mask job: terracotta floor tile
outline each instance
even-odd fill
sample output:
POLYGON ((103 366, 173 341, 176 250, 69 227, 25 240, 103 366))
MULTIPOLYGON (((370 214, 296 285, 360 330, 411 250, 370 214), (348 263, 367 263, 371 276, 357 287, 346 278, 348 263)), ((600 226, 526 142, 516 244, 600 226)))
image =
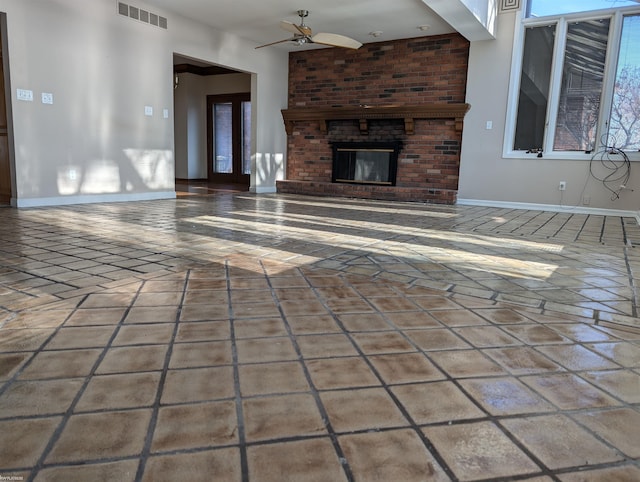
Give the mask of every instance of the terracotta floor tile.
POLYGON ((310 299, 308 300, 299 300, 281 301, 281 307, 286 317, 318 315, 327 315, 327 309, 319 301, 310 299))
POLYGON ((428 424, 486 417, 485 413, 481 410, 460 390, 452 382, 445 381, 429 383, 397 386, 390 389, 396 395, 409 414, 417 424, 428 424), (446 403, 441 402, 446 399, 446 403))
POLYGON ((230 341, 209 341, 211 342, 188 343, 174 344, 170 360, 169 368, 173 369, 180 368, 192 368, 210 366, 229 365, 233 363, 232 350, 232 346, 230 341))
POLYGON ((632 458, 636 458, 640 457, 640 444, 638 444, 638 427, 640 427, 640 414, 638 411, 628 408, 617 409, 575 414, 573 417, 577 422, 585 426, 603 439, 626 455, 632 458))
POLYGON ((245 421, 245 429, 247 441, 251 442, 263 440, 268 440, 303 435, 319 435, 326 434, 326 428, 314 399, 311 395, 303 394, 292 394, 294 395, 257 398, 242 401, 245 421))
POLYGON ((188 322, 179 324, 175 340, 176 343, 201 341, 218 341, 230 339, 230 326, 228 321, 215 321, 211 322, 188 322))
POLYGON ((106 481, 115 480, 122 482, 134 482, 138 466, 138 460, 125 460, 123 461, 86 465, 76 465, 47 468, 39 472, 35 480, 36 482, 53 481, 93 481, 102 480, 106 481))
POLYGON ((357 314, 342 314, 338 316, 338 319, 348 332, 375 331, 380 331, 391 330, 392 328, 381 315, 372 313, 359 313, 357 314))
POLYGON ((421 311, 417 311, 413 312, 404 312, 386 313, 385 317, 396 327, 403 330, 408 329, 442 328, 442 326, 434 317, 434 315, 421 311))
POLYGON ((197 304, 195 305, 183 306, 180 316, 180 320, 184 322, 193 321, 206 321, 225 320, 229 318, 229 312, 227 304, 197 304))
POLYGON ((451 331, 447 329, 430 329, 428 330, 409 330, 405 331, 406 335, 421 349, 427 351, 459 349, 471 348, 471 346, 451 331))
POLYGON ((429 311, 442 310, 459 309, 461 306, 445 297, 433 296, 431 297, 421 297, 414 299, 415 303, 424 309, 429 311))
POLYGON ((371 298, 370 301, 381 313, 391 312, 412 311, 416 311, 417 307, 416 302, 419 306, 419 301, 413 300, 413 301, 403 297, 386 297, 382 298, 371 298))
POLYGON ((368 355, 407 352, 413 352, 417 349, 403 336, 397 332, 366 332, 362 333, 354 333, 352 337, 364 353, 368 355))
POLYGON ((577 376, 572 374, 556 374, 554 375, 533 376, 521 377, 522 381, 555 405, 562 410, 569 410, 589 408, 611 407, 620 404, 616 400, 577 376))
POLYGON ((438 366, 452 377, 457 378, 464 378, 497 375, 502 375, 506 374, 505 370, 481 352, 476 350, 455 350, 447 351, 433 352, 429 354, 431 358, 438 366))
POLYGON ((478 422, 466 424, 423 428, 423 431, 456 475, 462 481, 527 474, 532 474, 540 471, 537 465, 526 456, 500 429, 490 422, 478 422))
POLYGON ((394 384, 424 382, 444 379, 445 375, 439 370, 421 353, 406 353, 402 354, 375 355, 368 358, 388 386, 394 384))
POLYGON ((83 414, 73 415, 68 421, 59 438, 46 459, 45 463, 57 463, 136 455, 142 451, 143 446, 151 416, 151 410, 134 410, 123 412, 106 412, 94 414, 83 414))
POLYGON ((125 308, 102 308, 100 309, 78 309, 69 317, 65 323, 65 327, 76 326, 101 325, 113 325, 118 324, 126 313, 125 308))
POLYGON ((272 337, 274 338, 252 339, 243 339, 236 342, 239 363, 255 363, 294 360, 299 358, 290 339, 285 337, 272 337))
POLYGON ((258 480, 264 482, 313 482, 330 481, 334 482, 347 481, 343 468, 330 439, 325 438, 297 441, 264 445, 256 445, 248 448, 247 453, 250 480, 258 480))
POLYGON ((226 290, 188 290, 185 294, 182 304, 188 306, 198 304, 203 304, 227 306, 229 298, 226 290))
POLYGON ((499 308, 490 308, 488 309, 476 309, 475 312, 493 323, 500 324, 508 324, 531 323, 531 319, 526 317, 514 310, 499 308))
POLYGON ((522 375, 529 374, 559 372, 564 371, 564 368, 533 349, 529 347, 521 346, 523 347, 516 347, 496 348, 483 350, 483 352, 496 361, 514 375, 522 375))
POLYGON ((134 373, 119 375, 105 375, 92 377, 87 387, 75 408, 75 412, 91 411, 107 409, 111 410, 140 407, 149 407, 155 402, 160 376, 160 372, 148 372, 146 373, 134 373))
POLYGON ((342 333, 342 331, 337 324, 333 317, 329 315, 314 315, 312 316, 291 316, 287 317, 287 321, 292 331, 295 335, 316 334, 338 333, 342 333))
POLYGON ((519 441, 549 468, 555 469, 603 464, 623 460, 621 456, 614 450, 598 440, 566 416, 560 415, 547 416, 505 420, 501 422, 519 441))
POLYGON ((34 466, 45 449, 51 437, 61 421, 61 417, 51 418, 24 419, 9 421, 0 421, 0 432, 2 436, 0 440, 0 470, 8 470, 34 466))
POLYGON ((519 414, 549 412, 555 410, 553 406, 516 379, 509 376, 509 378, 477 378, 466 380, 461 380, 460 384, 470 396, 492 415, 514 415, 519 414))
POLYGON ((151 449, 153 453, 185 449, 230 445, 238 442, 236 407, 234 401, 223 401, 188 405, 184 405, 165 407, 160 408, 152 442, 151 449))
POLYGON ((235 394, 233 374, 233 368, 228 366, 221 367, 199 368, 179 370, 168 370, 161 399, 161 404, 185 403, 203 401, 224 399, 233 397, 235 394))
POLYGON ((611 342, 620 341, 615 337, 613 337, 603 332, 584 323, 578 323, 572 324, 565 323, 559 324, 546 325, 563 335, 577 342, 611 342))
POLYGON ((332 287, 322 286, 316 288, 316 291, 321 298, 327 299, 359 298, 358 294, 353 288, 345 286, 337 287, 332 287))
POLYGON ((104 358, 96 370, 96 374, 105 374, 131 372, 154 371, 160 370, 164 367, 166 353, 168 348, 166 345, 150 345, 146 346, 116 347, 108 350, 104 358))
POLYGON ((365 301, 359 298, 351 298, 349 299, 329 299, 325 302, 327 306, 332 312, 337 314, 344 313, 373 313, 374 309, 365 301))
POLYGON ((587 480, 590 482, 620 482, 640 480, 640 467, 629 465, 626 466, 592 470, 580 471, 578 472, 559 475, 560 482, 583 482, 587 480))
POLYGON ((279 309, 273 301, 267 302, 245 303, 235 303, 232 305, 233 309, 233 314, 235 318, 256 318, 279 317, 280 313, 279 309))
POLYGON ((103 308, 128 307, 133 301, 134 297, 134 293, 116 293, 112 294, 102 293, 97 293, 95 294, 90 294, 81 305, 82 309, 93 308, 103 308))
POLYGON ((89 348, 102 347, 106 346, 116 327, 110 326, 94 326, 92 327, 77 327, 61 328, 51 340, 47 344, 44 348, 46 350, 54 350, 80 348, 89 348))
POLYGON ((277 363, 269 363, 253 365, 243 365, 238 368, 241 394, 245 397, 259 395, 292 393, 299 392, 308 392, 310 388, 301 365, 297 362, 281 362, 277 363))
POLYGON ((4 382, 13 376, 23 365, 26 362, 30 355, 29 353, 19 353, 13 354, 0 354, 0 382, 4 382))
POLYGON ((640 310, 633 289, 640 281, 640 256, 626 246, 625 235, 640 239, 636 219, 608 216, 563 215, 488 207, 432 205, 275 194, 215 193, 149 202, 67 206, 24 211, 0 210, 0 299, 0 471, 29 480, 133 480, 177 480, 385 480, 439 479, 527 480, 533 482, 560 480, 636 480, 639 468, 628 461, 636 456, 640 366, 640 326, 631 314, 640 310), (1 468, 15 449, 21 459, 14 469, 1 468), (239 214, 251 230, 228 230, 239 214), (533 454, 552 468, 537 467, 525 454, 533 454), (143 443, 153 444, 159 453, 141 454, 143 443), (54 451, 32 471, 47 445, 54 451), (429 435, 418 434, 409 423, 418 423, 429 435), (328 434, 327 423, 340 432, 328 434))
POLYGON ((489 322, 477 314, 469 310, 454 309, 456 310, 441 310, 433 311, 432 316, 443 324, 450 327, 472 326, 479 325, 487 325, 489 322))
POLYGON ((640 346, 626 342, 618 342, 614 343, 597 343, 585 345, 590 349, 624 367, 631 368, 636 368, 640 367, 640 346))
POLYGON ((204 475, 210 480, 221 480, 237 481, 242 479, 242 472, 239 452, 237 448, 223 448, 221 449, 178 454, 174 455, 153 456, 148 459, 142 479, 143 482, 168 482, 181 479, 194 480, 200 480, 204 475))
POLYGON ((613 371, 601 371, 581 373, 580 376, 594 384, 609 394, 627 403, 634 404, 640 403, 640 374, 632 372, 631 370, 617 370, 613 371))
POLYGON ((126 325, 121 327, 117 335, 113 341, 112 346, 160 344, 165 344, 170 342, 174 332, 175 325, 171 323, 163 323, 159 324, 126 325))
POLYGON ((243 338, 276 337, 282 337, 287 336, 287 332, 286 327, 282 319, 278 316, 273 318, 266 318, 246 319, 236 320, 233 322, 235 339, 243 338))
POLYGON ((521 345, 522 343, 515 338, 507 334, 499 328, 490 326, 483 326, 479 327, 471 327, 455 328, 452 330, 472 345, 479 348, 498 347, 502 346, 521 345))
POLYGON ((326 335, 312 335, 298 336, 296 340, 300 348, 303 357, 308 359, 313 358, 339 357, 342 356, 356 356, 358 353, 347 336, 340 334, 330 334, 326 335))
POLYGON ((327 412, 329 419, 334 431, 343 433, 358 430, 370 430, 388 427, 396 427, 407 426, 409 423, 400 411, 386 391, 381 388, 368 388, 343 391, 322 392, 320 396, 327 412))
POLYGON ((552 346, 541 346, 537 348, 538 350, 551 359, 569 370, 577 371, 596 370, 603 370, 620 368, 620 366, 587 349, 580 345, 554 345, 552 346))
POLYGON ((381 433, 369 433, 340 436, 338 440, 343 449, 347 460, 356 480, 417 482, 427 480, 435 482, 444 482, 450 479, 431 454, 427 450, 417 434, 411 430, 394 430, 381 433))
POLYGON ((572 341, 562 336, 556 331, 539 324, 520 324, 518 325, 508 325, 502 326, 503 330, 529 345, 553 344, 566 343, 570 343, 572 341))
POLYGON ((126 317, 124 323, 128 324, 155 323, 160 323, 175 322, 177 317, 177 310, 169 307, 132 307, 126 317))
POLYGON ((82 377, 88 375, 101 353, 101 349, 88 349, 86 350, 76 350, 54 351, 41 352, 37 354, 29 365, 20 374, 19 378, 24 380, 35 379, 68 378, 82 377))
POLYGON ((70 406, 83 385, 84 380, 79 378, 69 379, 15 382, 0 396, 0 418, 6 418, 20 416, 35 416, 64 414, 70 406))
POLYGON ((2 329, 2 338, 0 338, 0 352, 34 351, 41 347, 48 338, 53 334, 54 330, 50 329, 2 329))
POLYGON ((334 359, 319 359, 307 361, 306 364, 314 384, 318 390, 325 390, 380 385, 380 382, 364 360, 359 357, 342 357, 334 359))
POLYGON ((134 303, 133 307, 157 307, 159 306, 176 307, 182 302, 182 291, 178 292, 148 293, 140 293, 137 297, 134 303))

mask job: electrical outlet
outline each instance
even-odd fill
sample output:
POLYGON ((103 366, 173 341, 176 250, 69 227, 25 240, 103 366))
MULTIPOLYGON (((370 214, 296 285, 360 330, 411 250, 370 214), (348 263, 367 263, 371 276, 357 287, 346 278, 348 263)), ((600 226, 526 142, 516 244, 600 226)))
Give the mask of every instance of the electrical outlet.
POLYGON ((558 189, 561 191, 567 190, 566 189, 566 181, 561 181, 560 180, 558 189))

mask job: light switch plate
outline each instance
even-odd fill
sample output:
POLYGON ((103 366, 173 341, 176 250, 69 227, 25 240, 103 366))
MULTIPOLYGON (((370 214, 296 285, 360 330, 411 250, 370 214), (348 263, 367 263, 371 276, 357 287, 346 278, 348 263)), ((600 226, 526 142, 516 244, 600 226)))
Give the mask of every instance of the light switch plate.
POLYGON ((166 119, 170 118, 169 117, 169 110, 167 109, 163 109, 163 117, 166 119))
POLYGON ((21 89, 17 89, 17 99, 22 101, 26 101, 30 102, 33 101, 33 91, 29 90, 21 89))
POLYGON ((151 106, 145 106, 145 111, 144 109, 145 115, 146 116, 153 116, 153 107, 151 106))

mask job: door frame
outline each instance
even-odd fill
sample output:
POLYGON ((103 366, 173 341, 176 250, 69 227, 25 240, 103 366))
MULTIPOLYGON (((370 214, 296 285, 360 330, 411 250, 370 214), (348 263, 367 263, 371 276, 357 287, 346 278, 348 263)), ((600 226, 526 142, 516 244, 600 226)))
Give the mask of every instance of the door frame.
POLYGON ((242 126, 242 102, 251 102, 251 92, 244 93, 207 95, 207 120, 206 124, 207 128, 207 174, 209 182, 214 182, 250 185, 250 174, 242 174, 243 133, 242 126), (217 103, 232 103, 232 142, 233 162, 232 173, 215 173, 213 167, 213 159, 215 151, 214 138, 213 107, 217 103))

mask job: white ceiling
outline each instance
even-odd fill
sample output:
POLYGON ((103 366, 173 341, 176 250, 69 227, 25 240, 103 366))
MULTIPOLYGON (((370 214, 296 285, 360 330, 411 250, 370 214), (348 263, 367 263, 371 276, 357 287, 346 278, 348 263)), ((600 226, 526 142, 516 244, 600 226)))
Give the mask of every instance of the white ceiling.
MULTIPOLYGON (((298 9, 309 10, 309 15, 305 20, 306 25, 312 28, 314 33, 325 32, 346 35, 364 43, 451 33, 455 30, 421 0, 216 0, 146 0, 148 4, 171 11, 250 40, 259 45, 289 38, 291 34, 281 29, 278 24, 283 20, 299 24, 298 9), (383 32, 376 38, 369 34, 375 31, 383 32), (418 29, 422 25, 430 25, 429 29, 425 31, 418 29)), ((298 47, 292 42, 287 42, 274 48, 289 50, 313 48, 313 46, 298 47)))

